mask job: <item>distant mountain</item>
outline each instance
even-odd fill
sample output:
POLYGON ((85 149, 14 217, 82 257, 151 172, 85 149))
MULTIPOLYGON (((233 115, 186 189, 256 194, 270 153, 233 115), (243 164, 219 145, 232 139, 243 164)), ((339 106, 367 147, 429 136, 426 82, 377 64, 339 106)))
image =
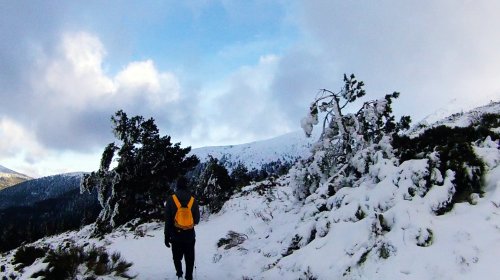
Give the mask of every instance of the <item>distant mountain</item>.
POLYGON ((33 179, 32 178, 26 175, 19 173, 0 165, 0 190, 20 183, 29 180, 33 179))
POLYGON ((0 210, 3 209, 15 206, 31 206, 40 201, 55 198, 73 190, 79 190, 79 186, 83 175, 82 173, 71 173, 65 174, 44 177, 23 182, 12 187, 4 189, 0 191, 0 210))
POLYGON ((450 112, 445 110, 442 112, 437 112, 434 114, 429 116, 423 120, 413 126, 406 134, 412 137, 416 136, 420 134, 426 130, 426 129, 443 125, 450 127, 466 127, 470 125, 476 125, 482 115, 487 114, 498 114, 500 111, 500 102, 490 102, 489 104, 484 106, 478 107, 468 111, 464 112, 458 112, 444 116, 445 112, 450 112), (440 118, 437 120, 433 120, 439 116, 440 118))
POLYGON ((0 252, 14 248, 26 241, 32 241, 45 236, 76 229, 94 221, 101 209, 97 197, 97 191, 81 194, 79 186, 83 175, 82 173, 69 173, 30 180, 5 189, 0 190, 0 220, 2 225, 0 229, 0 252))
POLYGON ((257 141, 245 144, 224 146, 205 147, 193 149, 190 153, 198 156, 202 162, 207 160, 209 156, 211 156, 218 159, 230 170, 239 163, 244 164, 249 170, 254 169, 258 169, 265 164, 279 161, 283 163, 287 162, 292 163, 299 158, 309 156, 312 144, 316 139, 314 136, 310 138, 306 138, 303 131, 296 131, 267 140, 257 141))

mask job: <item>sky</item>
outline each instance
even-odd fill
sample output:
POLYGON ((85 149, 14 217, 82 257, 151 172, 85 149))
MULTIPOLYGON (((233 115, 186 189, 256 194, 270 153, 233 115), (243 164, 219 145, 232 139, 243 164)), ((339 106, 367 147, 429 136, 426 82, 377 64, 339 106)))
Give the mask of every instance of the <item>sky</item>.
POLYGON ((366 101, 380 98, 395 91, 402 93, 392 106, 396 116, 410 115, 415 123, 439 111, 466 110, 500 100, 500 18, 496 15, 500 8, 500 2, 487 0, 319 1, 278 0, 234 1, 226 0, 146 1, 0 1, 0 165, 34 177, 71 172, 97 170, 103 148, 114 139, 110 117, 121 108, 130 116, 153 117, 162 135, 170 135, 174 143, 180 142, 182 147, 197 147, 236 144, 271 138, 300 129, 300 122, 320 88, 339 91, 344 73, 352 73, 365 82, 366 101))

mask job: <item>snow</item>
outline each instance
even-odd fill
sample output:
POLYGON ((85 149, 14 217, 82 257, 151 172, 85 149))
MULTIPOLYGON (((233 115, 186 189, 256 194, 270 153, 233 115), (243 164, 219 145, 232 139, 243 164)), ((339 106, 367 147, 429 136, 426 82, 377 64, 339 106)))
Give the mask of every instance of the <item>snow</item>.
MULTIPOLYGON (((401 164, 380 150, 368 155, 371 160, 368 173, 358 180, 356 187, 343 187, 329 197, 327 183, 321 184, 305 200, 299 200, 295 194, 297 189, 296 170, 275 180, 255 183, 244 188, 225 203, 220 212, 204 218, 197 227, 195 279, 382 279, 387 280, 454 279, 499 279, 500 239, 500 155, 499 142, 488 139, 474 144, 474 152, 485 162, 484 195, 474 194, 473 203, 457 203, 450 212, 438 216, 435 212, 449 202, 454 192, 454 172, 450 170, 442 173, 429 163, 435 158, 407 160, 401 164), (216 246, 221 239, 229 237, 229 232, 240 237, 230 246, 216 246), (431 176, 431 186, 426 186, 424 177, 431 176), (409 189, 414 190, 414 195, 409 195, 409 189)), ((34 243, 55 246, 69 239, 80 245, 93 244, 104 246, 111 252, 118 251, 125 260, 133 263, 129 274, 137 275, 137 279, 176 279, 170 250, 163 245, 163 222, 149 222, 131 230, 120 228, 100 239, 89 238, 90 227, 40 240, 34 243)), ((248 163, 258 163, 282 145, 287 146, 282 138, 267 146, 260 144, 193 150, 197 154, 225 153, 232 149, 239 156, 232 159, 246 158, 248 163)), ((39 260, 19 274, 10 262, 14 251, 0 257, 0 264, 5 265, 5 276, 15 272, 20 279, 25 279, 45 265, 39 260)), ((451 126, 469 123, 474 114, 463 114, 444 123, 451 126)), ((475 110, 500 112, 500 104, 475 110)), ((364 165, 366 157, 361 155, 358 159, 359 169, 364 165)), ((120 279, 112 276, 104 279, 120 279)))
POLYGON ((229 171, 240 162, 242 163, 250 170, 254 168, 259 169, 264 164, 279 160, 283 162, 292 162, 301 157, 306 157, 310 155, 310 151, 315 138, 307 138, 302 131, 296 131, 274 138, 262 141, 258 141, 246 144, 225 146, 213 147, 206 147, 193 149, 190 154, 198 156, 201 161, 206 161, 210 155, 220 160, 223 159, 229 163, 227 167, 229 171))
MULTIPOLYGON (((440 119, 434 122, 437 117, 428 117, 428 120, 424 120, 415 125, 408 133, 410 137, 415 137, 422 133, 426 129, 438 126, 443 125, 451 127, 465 127, 477 123, 478 117, 486 113, 494 113, 498 114, 500 111, 500 102, 491 102, 490 104, 480 107, 474 109, 470 111, 465 113, 461 112, 456 113, 445 118, 440 119)), ((498 129, 500 128, 496 128, 496 133, 499 133, 498 129)), ((438 115, 441 117, 444 115, 440 114, 438 115)))
MULTIPOLYGON (((414 184, 400 174, 412 174, 407 170, 417 170, 425 163, 416 161, 400 168, 406 170, 375 184, 366 183, 357 188, 343 188, 329 200, 340 200, 340 206, 332 211, 319 212, 315 203, 300 204, 294 197, 292 188, 288 185, 290 177, 280 178, 274 188, 270 182, 246 187, 243 193, 236 196, 226 203, 220 213, 211 216, 197 225, 196 260, 195 279, 242 279, 246 277, 254 279, 299 279, 309 273, 320 279, 494 279, 499 272, 497 264, 500 253, 500 166, 496 166, 486 177, 488 193, 478 199, 477 205, 459 204, 448 215, 438 216, 432 213, 433 202, 442 200, 447 192, 431 191, 439 188, 446 189, 446 182, 441 186, 434 188, 425 196, 411 201, 405 200, 401 189, 391 182, 395 181, 402 185, 414 184), (244 242, 229 249, 217 248, 217 242, 230 231, 241 233, 245 238, 244 242), (303 236, 301 248, 284 257, 295 235, 303 236), (381 213, 391 229, 384 234, 372 231, 377 225, 381 213), (367 212, 367 217, 359 220, 354 216, 359 206, 367 212), (378 257, 381 247, 386 246, 389 256, 386 260, 378 257), (317 229, 316 237, 310 243, 306 242, 313 228, 317 229), (432 231, 432 245, 421 247, 429 237, 432 231), (362 265, 357 264, 369 250, 362 265), (344 274, 350 267, 350 274, 344 274)), ((163 223, 149 223, 140 226, 134 231, 119 229, 101 240, 87 238, 89 229, 44 239, 36 243, 60 244, 69 238, 80 244, 88 243, 106 246, 111 252, 118 251, 126 261, 133 262, 130 274, 137 275, 139 279, 176 279, 170 250, 163 245, 163 223)), ((29 275, 44 267, 41 262, 25 270, 20 279, 29 279, 29 275)), ((11 255, 0 259, 8 268, 6 275, 13 269, 7 261, 11 255)))

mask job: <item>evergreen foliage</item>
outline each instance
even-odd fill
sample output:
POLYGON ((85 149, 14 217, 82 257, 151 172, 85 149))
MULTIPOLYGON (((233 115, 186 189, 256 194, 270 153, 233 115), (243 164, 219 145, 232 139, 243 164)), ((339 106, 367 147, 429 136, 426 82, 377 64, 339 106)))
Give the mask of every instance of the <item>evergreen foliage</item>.
MULTIPOLYGON (((417 137, 413 138, 406 136, 395 136, 392 143, 393 147, 397 150, 400 162, 411 159, 429 158, 429 162, 437 168, 441 174, 445 174, 447 170, 451 170, 455 173, 453 182, 455 186, 455 192, 450 203, 437 211, 438 215, 449 211, 455 203, 470 201, 472 193, 482 194, 482 180, 485 169, 484 163, 478 157, 474 152, 472 144, 477 141, 481 141, 488 137, 492 139, 499 139, 499 135, 490 129, 498 126, 499 115, 490 114, 486 114, 478 121, 476 126, 458 127, 437 126, 426 130, 422 134, 417 137)), ((430 178, 427 178, 427 187, 431 186, 430 178)))
POLYGON ((43 262, 48 264, 46 268, 37 272, 32 275, 33 278, 60 280, 69 279, 76 279, 76 276, 82 271, 86 279, 101 279, 100 277, 109 275, 127 279, 133 279, 136 277, 128 275, 128 271, 132 264, 127 262, 122 259, 119 253, 109 254, 104 247, 98 247, 92 246, 86 248, 70 243, 65 243, 54 249, 49 249, 46 254, 43 262))
POLYGON ((230 198, 234 191, 234 184, 225 167, 221 164, 217 158, 210 156, 208 161, 203 164, 202 170, 198 178, 195 179, 195 194, 198 199, 201 206, 206 206, 212 212, 218 212, 226 201, 230 198))
POLYGON ((294 163, 287 161, 282 162, 281 160, 276 160, 278 161, 274 161, 262 164, 260 170, 253 169, 248 173, 252 181, 262 181, 271 177, 275 176, 277 177, 286 174, 291 168, 294 163))
POLYGON ((223 249, 227 250, 240 245, 245 242, 248 238, 249 237, 245 234, 240 233, 232 231, 230 231, 226 234, 226 238, 220 238, 218 242, 217 241, 217 246, 218 248, 223 247, 223 249))
POLYGON ((162 219, 163 204, 169 191, 169 184, 197 165, 199 161, 196 156, 187 156, 191 147, 181 148, 180 143, 172 144, 170 136, 161 136, 153 118, 146 120, 141 116, 128 117, 126 113, 120 110, 112 118, 114 136, 119 140, 119 144, 111 143, 104 149, 101 160, 99 170, 85 176, 81 186, 82 190, 90 190, 97 189, 102 210, 97 220, 96 227, 98 233, 108 232, 114 227, 121 225, 135 218, 149 219, 154 218, 162 219), (116 161, 116 167, 111 168, 111 162, 116 161))
POLYGON ((253 169, 249 171, 247 167, 241 162, 235 164, 228 161, 225 158, 219 159, 209 155, 208 160, 199 164, 191 171, 186 174, 190 185, 199 201, 201 206, 206 206, 207 210, 212 213, 218 212, 226 201, 230 198, 232 194, 238 191, 243 187, 249 185, 252 181, 256 182, 265 180, 272 177, 286 174, 293 164, 291 162, 279 160, 263 164, 260 169, 253 169), (231 172, 227 171, 231 168, 231 172))
POLYGON ((235 187, 240 188, 246 186, 250 183, 251 177, 248 172, 248 170, 244 164, 240 162, 236 166, 232 171, 230 175, 231 180, 232 180, 235 187))

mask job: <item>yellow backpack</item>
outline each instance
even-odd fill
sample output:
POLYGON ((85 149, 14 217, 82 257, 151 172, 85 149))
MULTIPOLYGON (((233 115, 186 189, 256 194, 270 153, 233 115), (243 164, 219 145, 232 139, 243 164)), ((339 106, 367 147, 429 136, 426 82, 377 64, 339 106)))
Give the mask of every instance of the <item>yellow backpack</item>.
POLYGON ((186 230, 194 228, 194 220, 193 218, 191 209, 193 205, 194 201, 194 197, 191 196, 191 197, 188 203, 187 207, 182 207, 180 202, 175 194, 172 197, 177 209, 174 220, 175 227, 179 228, 180 229, 186 230))

